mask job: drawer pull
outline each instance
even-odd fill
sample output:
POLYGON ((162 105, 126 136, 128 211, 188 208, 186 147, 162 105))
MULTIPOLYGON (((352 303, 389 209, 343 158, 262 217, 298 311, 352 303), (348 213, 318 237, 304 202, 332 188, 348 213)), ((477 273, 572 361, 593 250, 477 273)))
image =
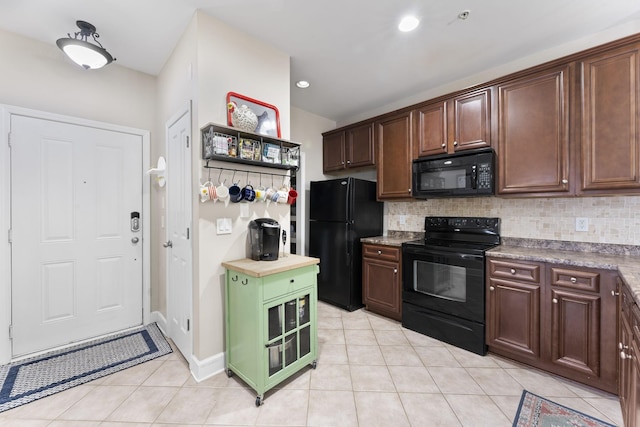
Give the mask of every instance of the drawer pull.
POLYGON ((573 277, 571 277, 570 280, 571 283, 573 284, 577 283, 577 278, 573 277))
POLYGON ((613 289, 611 292, 611 295, 615 297, 616 296, 620 295, 619 292, 614 291, 613 289))
POLYGON ((512 268, 511 267, 510 272, 513 276, 514 275, 516 274, 516 270, 512 268))
POLYGON ((237 275, 231 278, 231 280, 235 282, 239 281, 238 280, 238 276, 237 275))
POLYGON ((553 298, 552 301, 555 305, 556 304, 558 303, 558 299, 557 298, 553 298))
POLYGON ((248 283, 248 278, 241 281, 242 285, 247 285, 248 283))
POLYGON ((377 251, 378 255, 381 255, 383 253, 381 252, 383 251, 379 250, 377 251))
POLYGON ((495 289, 495 287, 494 286, 490 286, 489 289, 490 291, 494 291, 495 289))

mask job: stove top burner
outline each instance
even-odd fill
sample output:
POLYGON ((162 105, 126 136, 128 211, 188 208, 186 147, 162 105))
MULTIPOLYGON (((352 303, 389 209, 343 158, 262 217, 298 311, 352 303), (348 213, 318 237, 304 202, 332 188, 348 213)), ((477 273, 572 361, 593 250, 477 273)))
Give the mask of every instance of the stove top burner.
POLYGON ((425 238, 404 243, 403 246, 424 247, 458 249, 466 249, 481 252, 485 251, 500 244, 500 237, 499 232, 500 222, 500 218, 470 217, 425 217, 425 238))

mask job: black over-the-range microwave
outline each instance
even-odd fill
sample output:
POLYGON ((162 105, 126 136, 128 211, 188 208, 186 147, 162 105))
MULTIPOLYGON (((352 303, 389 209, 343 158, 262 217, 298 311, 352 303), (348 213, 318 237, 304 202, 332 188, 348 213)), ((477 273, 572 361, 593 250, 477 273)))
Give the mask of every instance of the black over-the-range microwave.
POLYGON ((412 196, 416 198, 459 197, 485 196, 495 194, 495 154, 492 148, 481 148, 453 154, 447 154, 424 157, 414 160, 412 170, 412 196))

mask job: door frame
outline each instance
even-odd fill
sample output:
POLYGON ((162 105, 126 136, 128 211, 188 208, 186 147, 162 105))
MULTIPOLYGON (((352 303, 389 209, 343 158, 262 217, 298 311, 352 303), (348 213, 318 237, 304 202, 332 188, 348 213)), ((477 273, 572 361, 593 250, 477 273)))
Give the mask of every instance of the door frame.
MULTIPOLYGON (((189 162, 188 169, 188 175, 191 179, 186 182, 186 187, 182 190, 192 196, 188 199, 192 199, 193 150, 194 149, 192 104, 190 99, 175 112, 165 123, 165 151, 169 168, 171 163, 169 145, 170 141, 169 132, 170 127, 185 115, 189 116, 189 151, 188 158, 189 162)), ((194 311, 193 280, 193 265, 194 241, 193 208, 191 203, 184 208, 188 210, 187 216, 190 220, 190 228, 191 236, 189 239, 189 253, 190 265, 188 266, 189 276, 189 286, 190 290, 189 295, 190 311, 189 315, 190 323, 189 350, 190 354, 184 356, 188 363, 192 372, 193 361, 194 331, 196 322, 193 315, 194 311)), ((165 251, 165 289, 166 307, 165 332, 170 334, 170 319, 169 314, 170 294, 169 288, 170 276, 170 261, 165 251)), ((168 197, 168 191, 165 191, 164 215, 167 220, 164 235, 164 242, 170 241, 170 219, 169 208, 171 203, 168 197)), ((167 187, 171 184, 167 181, 167 187)))
MULTIPOLYGON (((11 224, 11 172, 9 140, 9 130, 12 115, 20 115, 40 119, 57 121, 65 123, 136 135, 142 137, 142 170, 145 171, 151 168, 150 161, 150 132, 146 130, 121 126, 113 124, 8 105, 0 104, 0 255, 0 364, 10 363, 12 359, 12 350, 9 332, 12 316, 11 285, 11 246, 9 242, 9 231, 11 224)), ((150 178, 146 175, 143 179, 142 192, 142 222, 143 226, 142 237, 143 260, 142 265, 142 288, 143 294, 142 298, 143 324, 150 322, 150 232, 151 224, 150 201, 150 178)))

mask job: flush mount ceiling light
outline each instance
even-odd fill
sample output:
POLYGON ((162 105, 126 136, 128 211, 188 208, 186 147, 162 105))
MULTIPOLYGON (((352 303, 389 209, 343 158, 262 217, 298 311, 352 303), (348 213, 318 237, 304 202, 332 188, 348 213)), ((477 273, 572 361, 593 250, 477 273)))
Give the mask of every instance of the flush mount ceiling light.
POLYGON ((296 83, 296 87, 304 89, 309 87, 310 85, 311 84, 307 81, 305 80, 301 80, 296 83))
POLYGON ((420 20, 414 16, 405 16, 401 21, 398 26, 398 29, 403 32, 408 32, 413 30, 418 27, 420 20))
POLYGON ((86 69, 98 69, 110 63, 115 60, 102 46, 98 41, 99 36, 96 32, 96 27, 87 22, 78 20, 76 23, 80 31, 74 33, 73 38, 68 32, 68 38, 62 38, 57 40, 56 44, 72 61, 86 69), (91 43, 88 39, 90 36, 96 44, 91 43))

